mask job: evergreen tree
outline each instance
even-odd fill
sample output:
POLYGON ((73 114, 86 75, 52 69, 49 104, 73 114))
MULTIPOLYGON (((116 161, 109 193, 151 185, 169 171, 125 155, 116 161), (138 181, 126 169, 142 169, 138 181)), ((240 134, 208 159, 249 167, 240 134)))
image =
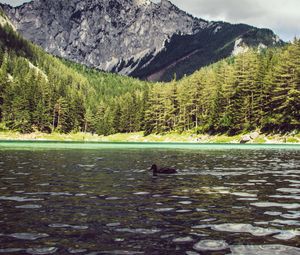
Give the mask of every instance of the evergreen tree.
POLYGON ((3 55, 1 56, 2 62, 0 69, 0 122, 4 121, 3 120, 3 107, 6 90, 6 89, 9 85, 10 82, 8 74, 8 55, 7 53, 3 54, 2 52, 3 55))
POLYGON ((295 40, 293 44, 289 47, 282 53, 280 62, 275 70, 274 79, 274 86, 273 99, 271 104, 273 111, 273 123, 278 130, 287 131, 296 128, 300 128, 300 102, 299 98, 300 86, 300 40, 295 40))
POLYGON ((90 132, 105 135, 121 132, 145 131, 145 134, 192 130, 203 133, 208 132, 234 134, 259 129, 266 131, 283 132, 300 129, 300 43, 298 39, 281 49, 269 49, 259 52, 252 50, 238 56, 227 59, 202 69, 190 76, 178 81, 174 80, 169 83, 149 83, 135 79, 103 72, 51 56, 24 39, 8 26, 0 26, 0 123, 4 123, 8 128, 24 132, 40 131, 45 132, 90 132))

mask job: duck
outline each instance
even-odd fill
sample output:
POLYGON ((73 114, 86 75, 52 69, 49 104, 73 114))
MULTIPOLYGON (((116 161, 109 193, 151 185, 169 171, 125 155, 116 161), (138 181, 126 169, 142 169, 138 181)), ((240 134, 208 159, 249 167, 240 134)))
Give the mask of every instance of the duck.
POLYGON ((150 169, 152 172, 153 170, 153 176, 157 176, 157 174, 173 174, 177 173, 177 170, 173 168, 166 167, 158 168, 156 164, 153 164, 150 169))

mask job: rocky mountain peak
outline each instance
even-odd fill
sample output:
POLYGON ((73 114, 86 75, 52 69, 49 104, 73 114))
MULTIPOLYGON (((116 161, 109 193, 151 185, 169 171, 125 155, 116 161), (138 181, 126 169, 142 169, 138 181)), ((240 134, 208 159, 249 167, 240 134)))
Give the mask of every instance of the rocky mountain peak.
MULTIPOLYGON (((107 71, 144 78, 155 77, 156 80, 170 80, 175 72, 179 78, 186 73, 191 73, 200 67, 230 55, 234 48, 236 39, 254 28, 246 25, 231 25, 227 23, 209 22, 192 16, 181 10, 167 0, 161 0, 158 4, 148 0, 35 0, 15 8, 6 5, 2 5, 6 13, 19 32, 26 38, 39 45, 52 54, 107 71), (224 48, 225 44, 230 48, 219 52, 217 48, 224 48), (194 62, 188 64, 189 70, 185 69, 189 60, 194 62), (163 77, 169 73, 167 78, 163 77)), ((261 36, 256 42, 269 46, 265 41, 265 37, 261 36)))

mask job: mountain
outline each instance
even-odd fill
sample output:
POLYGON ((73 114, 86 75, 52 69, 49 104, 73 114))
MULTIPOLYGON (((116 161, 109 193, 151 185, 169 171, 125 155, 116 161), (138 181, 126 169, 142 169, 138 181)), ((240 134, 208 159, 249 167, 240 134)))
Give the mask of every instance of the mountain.
POLYGON ((170 81, 176 73, 177 78, 181 78, 186 74, 190 74, 204 66, 241 51, 249 47, 268 47, 283 43, 270 29, 259 29, 248 25, 240 24, 234 25, 222 22, 209 22, 192 16, 181 10, 167 0, 163 0, 159 3, 154 3, 149 0, 71 0, 67 1, 49 0, 35 0, 15 8, 8 5, 1 5, 18 31, 26 38, 45 49, 49 53, 102 70, 150 80, 159 80, 170 81))
MULTIPOLYGON (((30 42, 17 33, 9 20, 2 12, 0 7, 0 131, 12 130, 27 133, 38 131, 50 133, 54 131, 67 133, 73 131, 85 131, 107 133, 107 127, 112 120, 104 122, 102 114, 115 114, 118 120, 116 132, 132 132, 132 125, 127 123, 135 116, 140 116, 141 112, 143 99, 150 87, 149 83, 133 78, 115 74, 107 73, 52 56, 39 47, 30 42), (127 108, 133 103, 133 99, 135 106, 130 115, 127 108), (118 123, 122 121, 123 125, 118 123)), ((138 124, 134 127, 140 131, 138 124)))
POLYGON ((246 52, 201 69, 193 74, 180 80, 167 83, 151 83, 116 74, 106 73, 50 55, 37 46, 22 37, 0 9, 0 130, 12 130, 27 133, 34 131, 67 133, 82 131, 106 135, 110 134, 143 131, 147 134, 153 133, 180 132, 236 134, 260 129, 265 132, 299 132, 300 128, 300 71, 299 67, 300 51, 300 40, 296 40, 292 43, 283 47, 264 50, 250 49, 246 52))

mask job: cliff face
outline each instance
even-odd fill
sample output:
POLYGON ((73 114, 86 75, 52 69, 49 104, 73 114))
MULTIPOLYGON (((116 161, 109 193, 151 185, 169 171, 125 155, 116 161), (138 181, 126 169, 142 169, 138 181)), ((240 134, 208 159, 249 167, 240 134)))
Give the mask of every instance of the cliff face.
POLYGON ((2 7, 18 31, 26 38, 39 45, 48 52, 58 56, 104 70, 146 79, 159 80, 170 80, 176 74, 178 78, 191 73, 203 66, 230 55, 241 45, 245 47, 252 46, 271 46, 282 43, 272 31, 259 29, 246 25, 235 25, 219 22, 208 22, 201 19, 195 18, 179 9, 169 1, 164 0, 156 4, 148 0, 35 0, 15 8, 3 4, 2 7))

